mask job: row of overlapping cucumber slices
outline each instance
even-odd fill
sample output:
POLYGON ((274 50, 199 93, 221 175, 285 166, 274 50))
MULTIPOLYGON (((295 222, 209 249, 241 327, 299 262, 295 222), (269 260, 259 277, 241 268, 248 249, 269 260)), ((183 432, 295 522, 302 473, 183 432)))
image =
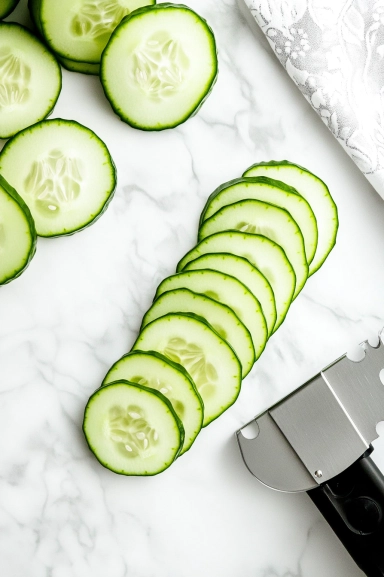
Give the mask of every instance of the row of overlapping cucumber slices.
POLYGON ((112 366, 99 389, 91 396, 85 410, 83 429, 90 448, 102 465, 117 473, 128 475, 154 475, 169 467, 174 460, 190 448, 199 432, 231 406, 239 395, 242 381, 262 353, 268 340, 284 321, 292 301, 297 297, 310 276, 320 268, 335 244, 338 225, 337 208, 324 182, 304 168, 286 161, 255 164, 239 178, 221 185, 208 199, 200 217, 197 244, 177 263, 177 273, 160 282, 152 305, 144 316, 139 334, 130 352, 112 366))

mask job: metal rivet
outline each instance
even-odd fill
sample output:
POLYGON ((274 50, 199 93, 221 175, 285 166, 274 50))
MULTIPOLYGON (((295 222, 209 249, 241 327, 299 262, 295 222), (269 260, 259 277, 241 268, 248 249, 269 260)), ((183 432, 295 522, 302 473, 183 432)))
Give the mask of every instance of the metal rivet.
POLYGON ((320 470, 316 470, 314 474, 316 478, 321 478, 323 476, 323 472, 320 470))

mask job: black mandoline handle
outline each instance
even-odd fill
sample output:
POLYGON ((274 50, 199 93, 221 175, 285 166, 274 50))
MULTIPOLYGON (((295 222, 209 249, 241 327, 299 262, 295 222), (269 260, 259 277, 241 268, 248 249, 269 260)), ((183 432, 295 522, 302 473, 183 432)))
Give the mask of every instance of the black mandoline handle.
POLYGON ((369 456, 373 449, 371 448, 356 462, 345 471, 331 480, 315 489, 308 491, 308 494, 362 571, 369 577, 384 577, 384 477, 369 456))

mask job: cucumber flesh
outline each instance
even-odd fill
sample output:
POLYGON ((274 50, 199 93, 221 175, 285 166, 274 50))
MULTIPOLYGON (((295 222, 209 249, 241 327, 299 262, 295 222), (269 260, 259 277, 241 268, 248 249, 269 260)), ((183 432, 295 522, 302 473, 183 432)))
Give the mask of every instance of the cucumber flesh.
POLYGON ((250 167, 243 175, 245 177, 264 176, 283 181, 296 189, 299 194, 305 198, 310 205, 313 211, 317 221, 318 235, 318 242, 315 255, 309 267, 309 275, 311 275, 319 269, 336 243, 336 238, 338 227, 338 219, 337 208, 331 196, 328 188, 322 180, 304 168, 287 161, 270 161, 272 162, 256 164, 250 167))
POLYGON ((232 309, 225 305, 204 295, 195 293, 187 289, 182 288, 166 292, 158 297, 143 318, 141 330, 150 322, 170 312, 187 312, 196 314, 205 319, 216 331, 234 350, 242 366, 242 379, 250 372, 255 361, 255 352, 251 336, 248 330, 245 326, 239 319, 232 309))
POLYGON ((308 277, 308 264, 306 258, 303 237, 297 223, 286 210, 258 200, 244 200, 223 207, 201 225, 198 236, 199 241, 215 233, 228 230, 236 230, 267 237, 283 248, 295 272, 296 281, 293 299, 297 296, 302 289, 308 277))
POLYGON ((246 327, 251 335, 256 359, 260 356, 265 347, 268 337, 268 332, 264 316, 259 302, 245 285, 232 276, 217 271, 209 270, 196 270, 187 272, 178 273, 163 280, 157 289, 155 299, 165 292, 181 288, 185 288, 197 293, 205 295, 212 299, 229 307, 246 327))
POLYGON ((42 34, 53 51, 64 58, 80 62, 99 63, 103 51, 109 40, 112 33, 121 20, 132 11, 148 4, 153 4, 156 0, 92 0, 92 3, 88 0, 30 0, 30 10, 34 12, 34 19, 39 21, 42 34))
POLYGON ((207 253, 188 263, 182 270, 186 272, 192 270, 211 269, 233 276, 245 285, 257 299, 261 306, 266 322, 269 336, 272 332, 276 322, 276 309, 274 295, 270 284, 264 275, 246 259, 227 253, 207 253))
POLYGON ((274 333, 282 323, 287 313, 293 297, 296 282, 294 271, 283 249, 277 244, 263 236, 234 231, 215 233, 206 238, 185 255, 178 265, 178 269, 182 269, 191 261, 206 253, 227 252, 248 259, 268 280, 274 293, 277 317, 274 333))
POLYGON ((0 154, 0 172, 16 189, 29 207, 35 221, 38 236, 50 237, 71 234, 93 223, 105 210, 113 195, 116 183, 116 174, 114 165, 107 148, 94 132, 76 122, 59 119, 43 121, 21 132, 7 143, 0 154))
POLYGON ((2 19, 8 16, 15 8, 19 1, 20 0, 0 0, 0 19, 2 19))
POLYGON ((182 314, 170 313, 151 322, 142 330, 132 349, 157 351, 184 367, 192 378, 203 400, 204 406, 204 419, 203 426, 207 425, 221 414, 234 403, 239 393, 241 384, 241 365, 232 348, 201 318, 190 314, 182 314))
POLYGON ((192 380, 183 367, 171 361, 159 353, 142 351, 133 351, 124 356, 113 365, 103 380, 102 386, 114 381, 125 380, 136 383, 161 392, 171 403, 173 408, 183 425, 185 437, 180 455, 184 453, 190 448, 201 429, 203 421, 203 402, 192 380))
POLYGON ((306 257, 308 264, 312 261, 316 251, 318 234, 316 219, 314 214, 309 204, 295 189, 280 181, 274 180, 270 178, 261 176, 253 178, 239 178, 228 182, 222 185, 211 194, 203 210, 200 221, 200 225, 209 218, 216 212, 225 206, 244 200, 260 200, 287 210, 298 225, 303 236, 305 247, 306 257))
POLYGON ((85 408, 83 430, 90 449, 102 465, 112 471, 124 475, 135 475, 146 476, 158 474, 170 466, 180 452, 184 438, 184 432, 182 424, 168 399, 156 390, 123 380, 119 380, 102 387, 91 396, 85 408))
POLYGON ((4 178, 0 176, 0 285, 7 283, 19 276, 27 267, 35 253, 37 237, 33 220, 29 210, 27 206, 18 194, 7 182, 4 178))
POLYGON ((183 5, 163 3, 137 10, 125 18, 112 34, 111 39, 102 55, 100 77, 106 95, 115 113, 124 121, 134 127, 144 130, 161 130, 177 126, 195 113, 209 94, 217 77, 217 62, 216 45, 213 33, 206 21, 189 8, 183 5))
POLYGON ((6 139, 14 135, 23 129, 41 120, 50 114, 57 100, 61 90, 61 69, 55 58, 47 49, 32 33, 22 26, 16 23, 0 22, 0 138, 6 139))

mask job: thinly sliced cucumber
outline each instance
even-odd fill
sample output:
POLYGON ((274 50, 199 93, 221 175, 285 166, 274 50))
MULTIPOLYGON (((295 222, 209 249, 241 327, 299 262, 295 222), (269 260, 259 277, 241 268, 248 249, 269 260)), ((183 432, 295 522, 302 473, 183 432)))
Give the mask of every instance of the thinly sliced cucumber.
POLYGON ((255 352, 251 336, 249 331, 239 319, 232 309, 225 305, 202 294, 198 294, 187 289, 182 288, 170 291, 164 293, 156 299, 152 306, 145 315, 143 319, 141 330, 150 322, 170 312, 188 312, 196 314, 204 318, 216 331, 234 350, 242 366, 242 377, 244 378, 250 371, 255 361, 255 352))
POLYGON ((245 171, 243 177, 265 176, 280 180, 295 188, 299 194, 305 198, 310 205, 313 211, 317 221, 318 235, 318 242, 315 255, 309 267, 309 275, 311 275, 319 269, 325 260, 335 244, 338 227, 338 219, 337 208, 331 196, 328 188, 323 181, 303 167, 299 166, 288 161, 271 161, 271 162, 255 164, 245 171))
POLYGON ((237 316, 247 328, 252 338, 256 359, 260 356, 265 347, 268 336, 267 328, 264 316, 259 302, 245 285, 232 276, 213 270, 197 270, 188 272, 178 273, 163 280, 157 289, 155 299, 165 292, 181 288, 185 288, 197 293, 205 295, 212 299, 229 307, 237 316))
POLYGON ((2 19, 9 15, 15 8, 19 1, 20 0, 0 0, 0 19, 2 19))
POLYGON ((93 131, 73 121, 55 119, 42 122, 22 131, 7 143, 0 154, 0 172, 17 190, 29 207, 34 218, 38 235, 48 237, 71 234, 93 223, 105 210, 113 195, 116 183, 116 174, 113 162, 106 146, 93 131))
POLYGON ((61 69, 55 58, 47 49, 32 33, 22 26, 16 23, 0 22, 0 138, 9 138, 23 129, 41 120, 50 114, 57 100, 61 90, 61 69))
POLYGON ((217 59, 215 38, 211 29, 203 19, 188 7, 176 4, 163 3, 137 10, 125 18, 114 32, 102 56, 100 76, 105 93, 115 112, 124 121, 134 127, 144 130, 161 130, 179 125, 196 112, 209 94, 217 77, 217 59))
POLYGON ((80 62, 72 60, 59 56, 57 56, 58 61, 60 62, 63 67, 70 71, 90 75, 99 75, 100 71, 100 63, 94 63, 80 62))
POLYGON ((291 303, 296 284, 294 271, 285 253, 281 247, 266 237, 240 232, 231 231, 217 233, 205 239, 184 256, 177 266, 178 270, 182 269, 191 261, 204 254, 219 252, 226 252, 246 258, 258 269, 262 272, 271 285, 275 299, 277 318, 274 331, 282 324, 291 303))
POLYGON ((132 11, 149 4, 153 4, 156 0, 95 0, 91 1, 87 0, 29 0, 30 10, 33 14, 35 22, 39 21, 42 34, 53 51, 64 58, 80 62, 99 63, 102 52, 107 44, 113 31, 123 18, 132 11))
MULTIPOLYGON (((99 75, 100 71, 100 62, 94 63, 83 62, 66 58, 54 52, 56 58, 64 68, 70 71, 77 72, 89 75, 99 75)), ((40 8, 41 0, 29 0, 28 5, 31 18, 41 37, 44 39, 43 29, 40 20, 40 8)))
POLYGON ((209 236, 218 232, 229 230, 237 230, 257 235, 262 235, 272 240, 283 248, 295 272, 296 281, 293 299, 297 296, 302 289, 308 277, 308 264, 306 260, 303 237, 297 223, 286 210, 258 200, 244 200, 223 207, 203 223, 199 230, 198 239, 200 241, 209 236))
POLYGON ((282 182, 266 177, 258 177, 252 178, 240 178, 227 182, 216 189, 209 198, 203 210, 200 221, 200 225, 209 218, 216 212, 225 206, 243 200, 251 199, 263 201, 275 205, 288 211, 297 223, 300 229, 304 239, 306 257, 308 264, 312 261, 316 251, 318 234, 316 219, 312 210, 309 204, 294 188, 289 186, 282 182))
POLYGON ((85 408, 83 430, 90 449, 101 464, 113 472, 125 475, 147 476, 158 474, 170 466, 180 452, 184 438, 184 429, 169 400, 157 390, 123 380, 118 380, 98 389, 90 398, 85 408))
POLYGON ((160 391, 171 403, 174 410, 183 424, 185 435, 183 446, 180 455, 190 448, 201 429, 203 421, 203 402, 189 374, 182 366, 175 363, 159 353, 153 351, 149 352, 136 350, 129 353, 116 362, 109 371, 103 381, 102 386, 122 379, 142 385, 160 391))
POLYGON ((227 253, 211 253, 202 256, 188 263, 183 269, 183 271, 207 269, 215 270, 235 277, 247 287, 260 303, 266 322, 269 336, 272 332, 276 322, 276 309, 274 295, 270 284, 264 275, 246 259, 227 253))
POLYGON ((35 253, 37 237, 33 220, 30 212, 23 200, 18 194, 7 182, 1 175, 0 178, 0 285, 7 283, 19 276, 27 267, 35 253))
POLYGON ((233 350, 206 321, 195 315, 170 313, 149 323, 140 333, 132 349, 158 351, 175 362, 182 365, 192 377, 203 400, 204 406, 204 426, 208 425, 234 403, 239 393, 241 384, 241 365, 233 350))

